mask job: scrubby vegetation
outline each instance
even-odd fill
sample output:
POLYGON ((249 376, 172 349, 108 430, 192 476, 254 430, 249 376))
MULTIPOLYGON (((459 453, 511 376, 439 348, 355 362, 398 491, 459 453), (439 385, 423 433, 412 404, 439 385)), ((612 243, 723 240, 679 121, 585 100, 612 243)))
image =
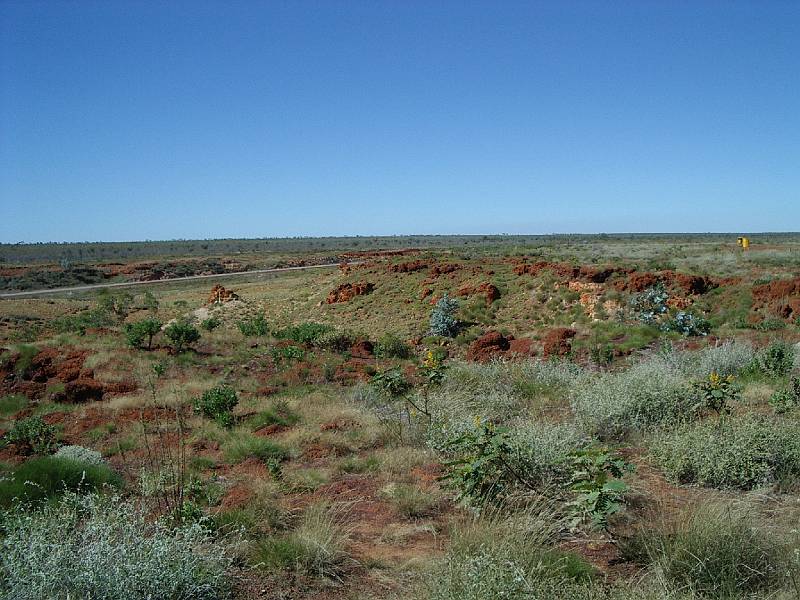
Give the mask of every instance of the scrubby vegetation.
MULTIPOLYGON (((800 578, 796 528, 800 470, 800 338, 794 289, 796 241, 769 257, 687 239, 667 245, 635 239, 585 238, 515 246, 498 239, 439 250, 336 257, 340 268, 293 271, 269 279, 239 280, 235 293, 200 282, 165 283, 135 292, 3 301, 10 318, 0 319, 0 507, 0 595, 16 598, 303 598, 638 600, 785 600, 796 597, 800 578)), ((227 269, 221 258, 188 258, 114 267, 145 276, 192 260, 186 269, 227 269)), ((241 268, 256 263, 255 256, 236 258, 241 268)))
POLYGON ((133 600, 159 598, 174 600, 217 599, 228 598, 231 587, 226 571, 231 564, 231 557, 200 523, 172 529, 159 522, 150 522, 137 506, 120 498, 89 495, 82 497, 67 493, 59 502, 46 506, 31 514, 18 507, 2 516, 3 534, 0 540, 0 589, 5 597, 23 600, 40 600, 44 598, 124 598, 133 600))

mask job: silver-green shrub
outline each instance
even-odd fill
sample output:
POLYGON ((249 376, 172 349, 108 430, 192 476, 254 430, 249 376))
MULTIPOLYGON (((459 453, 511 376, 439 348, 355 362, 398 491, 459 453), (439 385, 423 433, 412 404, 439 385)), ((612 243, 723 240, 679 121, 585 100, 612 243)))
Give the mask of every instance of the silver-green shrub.
POLYGON ((53 455, 57 458, 63 458, 86 464, 95 465, 104 465, 106 464, 100 452, 77 445, 70 445, 68 446, 63 446, 53 455))
POLYGON ((631 431, 650 429, 656 427, 678 424, 688 416, 694 403, 692 389, 686 377, 674 366, 656 356, 635 364, 625 371, 598 373, 592 377, 583 379, 571 390, 571 405, 580 425, 589 432, 604 438, 623 437, 631 431))
POLYGON ((219 543, 214 542, 207 530, 197 523, 173 530, 158 522, 149 522, 139 507, 117 497, 66 495, 58 503, 44 505, 39 511, 29 512, 16 509, 2 516, 4 534, 0 540, 0 597, 18 600, 143 600, 147 599, 180 600, 214 600, 230 597, 226 570, 231 564, 231 559, 219 543))
POLYGON ((800 425, 752 417, 739 420, 727 420, 720 423, 704 423, 685 426, 681 429, 658 436, 652 449, 656 461, 669 477, 680 483, 694 483, 710 487, 748 489, 771 484, 783 479, 800 477, 800 425))
POLYGON ((753 348, 749 343, 740 341, 728 341, 721 344, 703 349, 697 353, 697 364, 694 374, 699 378, 706 378, 711 372, 715 372, 721 376, 736 375, 751 365, 755 354, 753 348))

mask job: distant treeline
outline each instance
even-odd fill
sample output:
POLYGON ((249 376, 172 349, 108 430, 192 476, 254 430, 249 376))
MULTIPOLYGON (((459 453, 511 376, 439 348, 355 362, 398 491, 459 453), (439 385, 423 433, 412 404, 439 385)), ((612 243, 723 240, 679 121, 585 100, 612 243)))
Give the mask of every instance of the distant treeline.
MULTIPOLYGON (((504 248, 548 246, 556 244, 606 241, 642 241, 649 238, 660 242, 671 239, 678 243, 704 242, 723 243, 742 233, 700 234, 592 234, 512 235, 431 235, 407 236, 287 238, 187 240, 123 242, 37 243, 0 244, 0 263, 15 264, 57 263, 61 262, 88 263, 171 257, 219 256, 256 253, 333 252, 388 250, 407 248, 441 248, 488 247, 504 248)), ((762 233, 748 235, 765 243, 777 243, 800 240, 799 233, 762 233)))

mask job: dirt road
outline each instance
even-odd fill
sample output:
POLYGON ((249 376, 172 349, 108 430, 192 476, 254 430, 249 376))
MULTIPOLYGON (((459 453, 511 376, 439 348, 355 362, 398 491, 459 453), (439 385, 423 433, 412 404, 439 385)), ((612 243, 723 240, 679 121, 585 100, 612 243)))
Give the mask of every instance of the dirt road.
MULTIPOLYGON (((337 267, 339 263, 324 264, 255 270, 227 273, 189 276, 147 281, 136 281, 101 284, 34 290, 29 290, 16 292, 0 293, 0 299, 9 299, 40 296, 44 295, 82 292, 106 288, 118 288, 153 285, 186 281, 219 278, 227 278, 251 275, 265 274, 312 269, 337 267)), ((352 266, 358 262, 350 262, 352 266)))

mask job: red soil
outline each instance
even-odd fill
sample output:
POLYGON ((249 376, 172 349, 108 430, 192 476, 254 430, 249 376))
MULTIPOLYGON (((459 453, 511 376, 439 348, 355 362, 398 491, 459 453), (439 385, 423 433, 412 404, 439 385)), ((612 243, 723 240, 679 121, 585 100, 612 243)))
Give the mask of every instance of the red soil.
POLYGON ((346 302, 357 296, 371 293, 374 289, 374 284, 367 282, 358 282, 354 283, 345 283, 338 286, 329 292, 325 302, 328 304, 346 302))

